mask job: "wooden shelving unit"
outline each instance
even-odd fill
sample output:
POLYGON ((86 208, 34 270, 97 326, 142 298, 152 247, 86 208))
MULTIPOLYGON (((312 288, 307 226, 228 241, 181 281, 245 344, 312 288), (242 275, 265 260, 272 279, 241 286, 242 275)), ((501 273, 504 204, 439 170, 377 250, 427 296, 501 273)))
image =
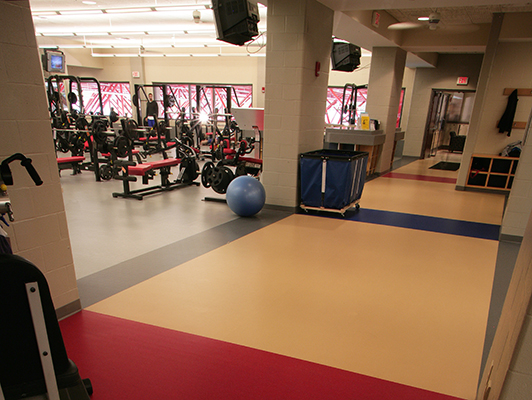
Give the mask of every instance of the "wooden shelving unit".
POLYGON ((472 154, 466 187, 479 188, 493 190, 510 191, 513 183, 518 164, 519 158, 477 154, 472 154))

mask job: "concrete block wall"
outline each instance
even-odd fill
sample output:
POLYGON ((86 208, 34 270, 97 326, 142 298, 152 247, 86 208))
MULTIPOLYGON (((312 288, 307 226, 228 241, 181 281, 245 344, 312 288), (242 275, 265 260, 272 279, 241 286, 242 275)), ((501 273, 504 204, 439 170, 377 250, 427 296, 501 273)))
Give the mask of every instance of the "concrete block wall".
POLYGON ((532 209, 532 137, 526 143, 521 154, 517 171, 514 180, 504 215, 501 228, 501 238, 508 240, 515 240, 519 241, 523 236, 525 231, 527 221, 532 209))
POLYGON ((323 147, 324 122, 333 21, 333 11, 314 0, 295 0, 291 1, 271 0, 268 4, 268 36, 266 66, 265 121, 264 136, 264 169, 262 180, 266 190, 268 204, 293 207, 297 205, 297 181, 299 154, 308 151, 319 149, 323 147), (316 61, 321 64, 319 76, 315 76, 316 61))
POLYGON ((10 163, 14 184, 8 187, 8 195, 13 207, 15 220, 6 230, 10 237, 13 249, 15 253, 31 261, 44 272, 50 286, 55 307, 68 314, 80 306, 67 223, 58 172, 48 111, 42 69, 34 33, 34 29, 28 1, 0 2, 0 91, 1 95, 0 100, 0 161, 15 153, 22 153, 33 160, 33 164, 44 183, 40 186, 36 186, 18 160, 10 163))
POLYGON ((532 364, 530 361, 532 358, 532 302, 528 308, 522 327, 518 343, 508 371, 506 377, 504 385, 499 400, 528 400, 532 392, 532 364))
POLYGON ((377 172, 385 172, 390 169, 393 158, 393 151, 395 138, 397 111, 399 106, 401 89, 405 67, 406 55, 406 51, 396 47, 375 47, 373 51, 369 85, 368 86, 368 99, 366 111, 372 119, 376 119, 380 121, 382 129, 386 135, 386 140, 381 151, 380 160, 377 166, 377 172))

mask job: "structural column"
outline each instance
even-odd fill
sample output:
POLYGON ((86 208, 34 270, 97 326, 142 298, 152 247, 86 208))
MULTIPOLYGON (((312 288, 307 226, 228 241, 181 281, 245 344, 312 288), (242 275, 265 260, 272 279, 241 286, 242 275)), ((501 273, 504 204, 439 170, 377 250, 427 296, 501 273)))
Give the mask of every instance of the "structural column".
POLYGON ((32 163, 43 182, 41 186, 36 185, 18 161, 11 164, 14 186, 8 186, 8 195, 14 211, 15 221, 6 230, 10 237, 14 253, 32 262, 43 271, 50 286, 53 301, 58 315, 65 316, 81 309, 65 212, 48 109, 41 64, 30 7, 29 0, 0 2, 0 13, 2 20, 0 27, 0 106, 2 113, 0 120, 2 127, 0 134, 0 161, 16 153, 21 153, 32 159, 32 163))
POLYGON ((368 113, 371 119, 379 120, 381 128, 385 132, 386 137, 377 166, 376 172, 383 173, 390 170, 393 159, 393 155, 395 140, 396 124, 405 65, 406 61, 406 51, 396 47, 376 47, 372 49, 372 56, 371 67, 368 86, 368 92, 366 112, 368 113))
POLYGON ((300 153, 323 148, 324 120, 327 92, 333 21, 333 11, 314 0, 268 0, 268 37, 266 57, 266 81, 264 137, 264 168, 262 179, 266 191, 268 204, 293 207, 297 205, 298 197, 297 178, 299 158, 300 153))

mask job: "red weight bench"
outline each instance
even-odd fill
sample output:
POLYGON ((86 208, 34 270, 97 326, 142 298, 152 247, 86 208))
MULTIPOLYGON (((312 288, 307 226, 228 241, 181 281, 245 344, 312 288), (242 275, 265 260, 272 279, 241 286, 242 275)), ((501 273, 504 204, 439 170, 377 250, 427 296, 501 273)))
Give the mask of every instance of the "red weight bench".
MULTIPOLYGON (((141 152, 139 150, 135 149, 133 149, 131 153, 133 155, 137 155, 141 152)), ((111 153, 107 152, 108 153, 102 153, 103 158, 104 157, 108 157, 107 158, 111 156, 111 153)))
MULTIPOLYGON (((141 163, 142 161, 140 157, 140 151, 136 149, 134 149, 131 151, 131 155, 134 156, 138 163, 141 163)), ((101 153, 102 156, 108 159, 112 158, 111 157, 111 153, 109 152, 105 153, 101 153)), ((129 157, 129 153, 128 155, 125 157, 129 157)))
POLYGON ((60 174, 62 170, 68 169, 72 169, 73 170, 73 174, 71 175, 77 175, 75 174, 81 173, 81 163, 85 161, 85 157, 83 156, 72 156, 70 157, 61 157, 57 158, 58 168, 59 168, 59 172, 60 174))
POLYGON ((182 182, 178 180, 171 182, 168 178, 171 172, 171 167, 177 166, 181 163, 181 159, 175 158, 169 158, 156 161, 152 161, 140 164, 131 163, 124 163, 123 174, 117 178, 123 180, 124 191, 121 193, 113 193, 113 197, 132 198, 142 200, 144 196, 171 190, 176 188, 193 184, 200 185, 196 182, 182 182), (129 182, 134 182, 138 179, 134 176, 141 176, 143 184, 148 184, 158 170, 161 177, 161 184, 159 185, 141 189, 133 190, 130 189, 129 182))

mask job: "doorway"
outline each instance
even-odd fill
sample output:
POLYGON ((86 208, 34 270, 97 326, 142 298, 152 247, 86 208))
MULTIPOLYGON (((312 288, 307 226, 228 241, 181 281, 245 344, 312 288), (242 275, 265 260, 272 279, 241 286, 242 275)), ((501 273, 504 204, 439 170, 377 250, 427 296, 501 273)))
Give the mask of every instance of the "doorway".
POLYGON ((429 106, 421 154, 420 158, 424 159, 437 156, 438 151, 456 152, 461 154, 466 138, 475 95, 475 91, 460 91, 433 89, 429 106), (453 137, 459 137, 460 146, 456 146, 457 139, 453 139, 453 137))

